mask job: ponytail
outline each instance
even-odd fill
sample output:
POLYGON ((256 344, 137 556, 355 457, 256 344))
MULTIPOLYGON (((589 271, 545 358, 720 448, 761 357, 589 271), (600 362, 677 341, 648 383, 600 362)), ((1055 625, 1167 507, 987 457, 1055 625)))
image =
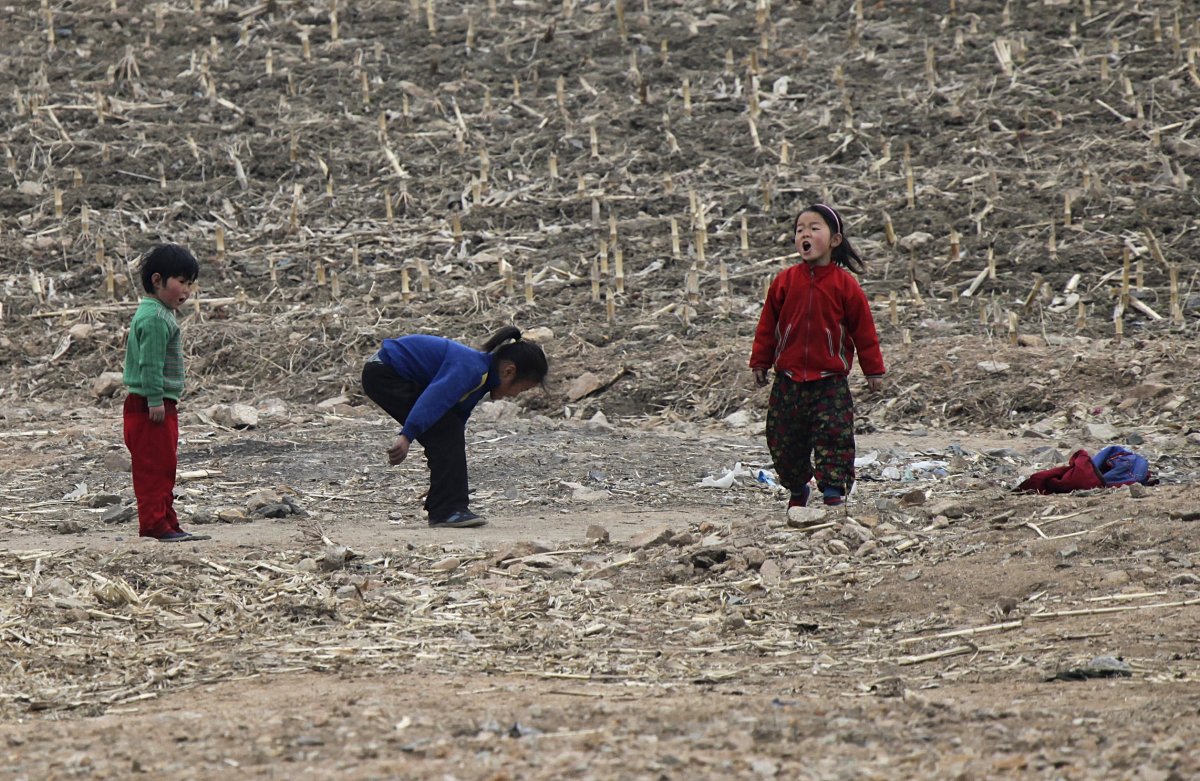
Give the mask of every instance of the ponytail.
POLYGON ((516 342, 521 339, 521 330, 512 324, 501 328, 492 334, 485 343, 481 346, 481 351, 492 353, 503 343, 511 341, 516 342))
POLYGON ((492 334, 482 346, 483 351, 493 354, 498 361, 507 361, 513 364, 516 370, 515 379, 520 381, 529 380, 539 383, 543 382, 548 372, 548 363, 544 352, 539 345, 522 339, 521 330, 515 326, 510 325, 503 327, 492 334))

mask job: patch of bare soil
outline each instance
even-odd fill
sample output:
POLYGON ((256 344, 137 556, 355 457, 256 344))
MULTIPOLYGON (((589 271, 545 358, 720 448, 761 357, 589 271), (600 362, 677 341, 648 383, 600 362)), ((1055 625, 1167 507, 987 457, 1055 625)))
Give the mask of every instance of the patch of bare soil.
POLYGON ((0 139, 8 178, 0 196, 0 600, 0 706, 7 777, 326 778, 1193 778, 1200 770, 1188 739, 1200 727, 1198 361, 1196 63, 1200 34, 1192 7, 1179 1, 914 3, 644 2, 87 2, 4 6, 0 139), (790 527, 761 435, 766 399, 744 369, 765 283, 788 262, 790 217, 813 199, 833 202, 847 214, 889 365, 888 391, 872 397, 857 377, 860 479, 847 507, 790 527), (538 332, 555 374, 547 391, 477 409, 468 430, 474 506, 491 520, 482 530, 430 531, 419 512, 427 474, 419 457, 393 470, 383 456, 394 427, 360 395, 358 368, 382 338, 422 330, 475 341, 507 321, 538 332), (119 401, 100 375, 119 370, 137 286, 129 262, 160 239, 187 243, 202 259, 201 295, 184 319, 190 386, 183 407, 179 500, 186 526, 214 539, 178 548, 138 539, 120 441, 119 401), (1042 498, 1012 492, 1025 475, 1118 441, 1147 455, 1162 484, 1042 498))

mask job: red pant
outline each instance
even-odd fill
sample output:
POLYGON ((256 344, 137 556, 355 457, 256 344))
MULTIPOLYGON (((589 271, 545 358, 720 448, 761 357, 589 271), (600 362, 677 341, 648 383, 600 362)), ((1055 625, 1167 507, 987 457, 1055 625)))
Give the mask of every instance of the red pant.
POLYGON ((160 537, 167 533, 181 531, 173 505, 173 491, 176 478, 178 435, 178 416, 175 400, 164 399, 165 417, 161 424, 150 421, 147 400, 141 395, 129 394, 124 403, 124 440, 131 455, 133 484, 138 510, 140 536, 160 537))

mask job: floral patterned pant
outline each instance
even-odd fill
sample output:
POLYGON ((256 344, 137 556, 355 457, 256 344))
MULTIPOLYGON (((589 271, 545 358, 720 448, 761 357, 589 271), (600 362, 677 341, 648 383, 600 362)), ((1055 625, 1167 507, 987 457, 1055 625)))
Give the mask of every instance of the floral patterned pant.
POLYGON ((767 443, 781 484, 796 493, 815 476, 819 490, 835 489, 843 495, 847 494, 854 481, 855 440, 853 427, 854 408, 847 377, 834 377, 808 382, 797 382, 777 374, 770 396, 766 428, 767 443))

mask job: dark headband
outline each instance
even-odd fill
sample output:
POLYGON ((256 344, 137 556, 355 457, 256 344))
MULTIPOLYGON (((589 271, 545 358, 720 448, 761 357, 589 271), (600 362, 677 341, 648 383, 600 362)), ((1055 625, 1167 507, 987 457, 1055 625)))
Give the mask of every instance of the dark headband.
POLYGON ((835 229, 834 234, 843 234, 842 221, 837 212, 831 207, 822 203, 812 205, 809 210, 820 212, 832 219, 835 229))

